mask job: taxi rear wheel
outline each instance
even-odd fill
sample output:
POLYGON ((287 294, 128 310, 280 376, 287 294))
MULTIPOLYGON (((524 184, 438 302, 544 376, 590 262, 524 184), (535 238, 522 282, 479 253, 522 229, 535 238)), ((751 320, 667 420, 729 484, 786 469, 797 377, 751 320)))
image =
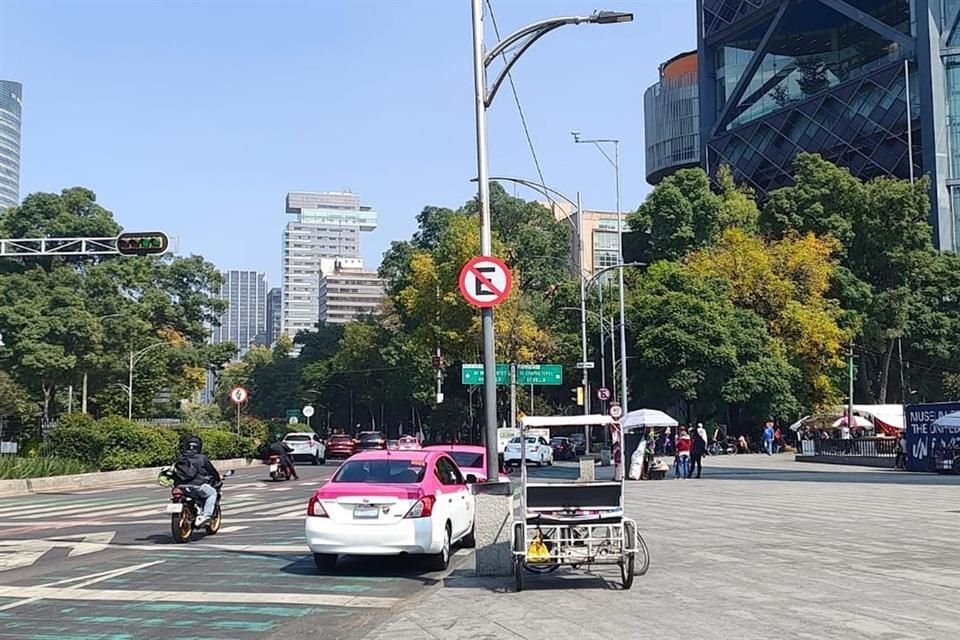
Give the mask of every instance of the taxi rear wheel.
POLYGON ((439 553, 428 556, 430 569, 436 571, 442 571, 447 569, 449 565, 450 554, 451 550, 451 527, 448 522, 445 527, 444 538, 443 545, 439 553))

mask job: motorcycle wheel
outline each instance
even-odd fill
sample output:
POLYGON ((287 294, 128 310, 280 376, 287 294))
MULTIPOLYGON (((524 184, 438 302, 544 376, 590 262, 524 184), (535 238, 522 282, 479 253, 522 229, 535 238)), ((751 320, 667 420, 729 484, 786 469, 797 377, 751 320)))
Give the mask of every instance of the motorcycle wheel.
POLYGON ((171 530, 174 541, 178 543, 185 543, 189 541, 193 531, 193 527, 194 515, 192 509, 185 505, 179 514, 171 514, 171 530))
POLYGON ((206 533, 210 535, 215 535, 220 530, 222 522, 221 511, 220 505, 218 503, 210 522, 206 526, 206 533))

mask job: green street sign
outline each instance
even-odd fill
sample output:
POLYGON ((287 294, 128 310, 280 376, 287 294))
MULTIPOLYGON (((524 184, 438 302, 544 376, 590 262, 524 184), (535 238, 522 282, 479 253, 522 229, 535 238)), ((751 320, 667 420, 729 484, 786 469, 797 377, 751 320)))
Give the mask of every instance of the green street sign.
MULTIPOLYGON (((480 385, 484 383, 485 378, 482 364, 463 364, 461 371, 461 382, 465 385, 480 385)), ((507 364, 496 364, 496 385, 505 385, 509 384, 509 369, 507 364)))
POLYGON ((286 412, 285 417, 288 418, 295 417, 299 418, 300 414, 300 409, 287 409, 286 412))
MULTIPOLYGON (((536 364, 530 365, 522 364, 517 366, 517 385, 551 386, 562 385, 563 381, 562 366, 554 364, 536 364)), ((461 371, 461 382, 465 385, 482 385, 485 379, 482 364, 463 364, 461 371)), ((509 385, 509 365, 498 363, 496 367, 496 385, 509 385)))
POLYGON ((517 365, 517 384, 522 385, 551 386, 562 385, 563 381, 563 370, 561 365, 553 364, 535 364, 531 365, 517 365))

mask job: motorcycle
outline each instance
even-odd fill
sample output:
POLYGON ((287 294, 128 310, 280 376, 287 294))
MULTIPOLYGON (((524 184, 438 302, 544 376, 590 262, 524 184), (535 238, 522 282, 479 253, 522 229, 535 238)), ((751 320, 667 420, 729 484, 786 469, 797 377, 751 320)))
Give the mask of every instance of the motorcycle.
POLYGON ((271 455, 269 459, 269 475, 272 480, 277 481, 282 479, 286 480, 290 480, 292 476, 291 469, 287 466, 282 464, 281 457, 278 455, 271 455))
POLYGON ((707 449, 708 454, 712 456, 723 455, 735 455, 738 453, 735 441, 728 440, 723 442, 719 441, 716 441, 710 444, 707 449))
MULTIPOLYGON (((188 485, 173 485, 170 501, 165 511, 171 515, 171 531, 174 541, 178 543, 185 543, 189 541, 195 529, 195 521, 202 512, 203 500, 195 492, 196 487, 188 485)), ((213 515, 203 528, 208 535, 214 535, 220 530, 222 519, 221 512, 222 480, 213 486, 217 493, 216 504, 213 515)), ((172 479, 172 470, 163 470, 160 475, 162 485, 168 486, 172 479)), ((228 470, 222 474, 223 478, 234 476, 234 470, 228 470)))

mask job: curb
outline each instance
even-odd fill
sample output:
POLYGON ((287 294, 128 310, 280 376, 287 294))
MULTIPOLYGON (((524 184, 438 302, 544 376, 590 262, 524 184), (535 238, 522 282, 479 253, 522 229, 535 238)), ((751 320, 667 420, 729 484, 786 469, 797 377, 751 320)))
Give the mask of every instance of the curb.
MULTIPOLYGON (((0 496, 9 497, 50 491, 98 488, 156 480, 158 473, 164 466, 138 469, 36 478, 19 480, 0 480, 0 496)), ((219 468, 245 468, 261 462, 255 459, 237 458, 239 459, 216 460, 212 462, 219 468)))

